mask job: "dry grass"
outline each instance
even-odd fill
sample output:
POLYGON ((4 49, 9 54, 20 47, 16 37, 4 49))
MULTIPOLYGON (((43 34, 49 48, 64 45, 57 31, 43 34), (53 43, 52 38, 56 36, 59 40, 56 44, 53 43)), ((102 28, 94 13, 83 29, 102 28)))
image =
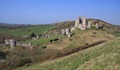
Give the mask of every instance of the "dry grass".
POLYGON ((77 70, 75 69, 80 70, 119 70, 120 68, 120 59, 119 61, 120 57, 119 58, 120 54, 120 46, 118 45, 120 45, 119 41, 120 43, 120 38, 116 38, 116 39, 108 41, 108 42, 101 44, 95 47, 90 48, 79 52, 65 57, 56 59, 55 60, 46 62, 41 64, 42 63, 35 64, 31 66, 25 67, 27 66, 25 66, 21 68, 15 69, 16 70, 77 70))
POLYGON ((66 50, 64 51, 70 50, 77 47, 86 45, 87 44, 91 44, 97 41, 105 40, 109 40, 114 38, 116 37, 111 34, 108 34, 105 32, 101 30, 87 30, 83 31, 76 29, 77 30, 73 32, 76 33, 71 37, 70 38, 62 37, 64 38, 60 41, 48 44, 47 45, 48 49, 53 49, 62 50, 66 50))

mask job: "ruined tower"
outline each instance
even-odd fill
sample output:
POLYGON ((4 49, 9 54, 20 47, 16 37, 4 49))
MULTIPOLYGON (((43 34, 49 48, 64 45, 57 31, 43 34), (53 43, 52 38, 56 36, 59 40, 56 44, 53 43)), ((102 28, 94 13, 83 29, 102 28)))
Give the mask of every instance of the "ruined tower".
POLYGON ((16 42, 15 39, 11 39, 9 40, 10 42, 10 47, 15 47, 16 46, 16 42))
POLYGON ((75 21, 75 27, 82 29, 80 30, 85 30, 86 28, 86 17, 79 17, 78 20, 75 21))

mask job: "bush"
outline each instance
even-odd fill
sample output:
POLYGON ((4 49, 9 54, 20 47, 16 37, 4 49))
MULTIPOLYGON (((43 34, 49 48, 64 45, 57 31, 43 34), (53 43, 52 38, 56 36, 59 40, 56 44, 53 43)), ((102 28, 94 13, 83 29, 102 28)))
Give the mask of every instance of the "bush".
POLYGON ((26 57, 20 57, 15 55, 15 56, 10 57, 12 58, 7 59, 7 61, 6 61, 8 66, 12 68, 20 67, 28 63, 31 63, 31 61, 28 57, 24 58, 26 57))
POLYGON ((7 53, 6 56, 6 61, 4 63, 0 64, 0 69, 5 70, 12 70, 13 68, 20 67, 29 63, 32 63, 37 61, 41 58, 41 54, 42 52, 41 48, 38 47, 32 50, 28 48, 24 48, 24 49, 20 47, 19 48, 17 47, 11 50, 6 52, 7 53))
POLYGON ((96 32, 94 32, 91 34, 96 34, 96 32))
POLYGON ((0 59, 5 59, 6 57, 6 53, 1 51, 0 52, 0 59))
POLYGON ((69 39, 69 41, 72 41, 74 39, 69 39))
POLYGON ((47 48, 47 46, 42 46, 43 49, 47 48))
MULTIPOLYGON (((33 49, 32 50, 28 48, 15 47, 15 48, 9 51, 7 51, 6 57, 6 61, 4 63, 0 64, 0 69, 5 70, 11 70, 15 68, 20 67, 27 64, 37 62, 39 62, 37 61, 42 62, 48 60, 54 59, 61 56, 62 55, 60 51, 56 50, 48 49, 41 49, 41 47, 36 47, 33 49)), ((48 46, 43 46, 43 48, 47 47, 48 46)))
POLYGON ((37 36, 33 33, 31 33, 30 37, 35 37, 37 36))

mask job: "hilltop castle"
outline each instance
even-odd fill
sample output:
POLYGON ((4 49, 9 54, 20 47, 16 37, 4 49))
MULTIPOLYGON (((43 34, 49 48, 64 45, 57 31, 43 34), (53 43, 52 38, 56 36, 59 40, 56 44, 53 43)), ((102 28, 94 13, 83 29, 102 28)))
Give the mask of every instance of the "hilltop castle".
POLYGON ((91 22, 91 20, 87 21, 86 17, 80 17, 75 21, 75 25, 73 29, 71 30, 74 30, 74 28, 80 28, 78 29, 84 30, 88 28, 91 28, 93 26, 97 28, 95 29, 103 28, 103 24, 98 23, 100 22, 94 21, 96 22, 91 22))
POLYGON ((92 26, 91 21, 87 22, 86 19, 86 17, 79 17, 75 22, 75 27, 82 29, 80 30, 85 30, 87 28, 91 28, 91 24, 92 26))

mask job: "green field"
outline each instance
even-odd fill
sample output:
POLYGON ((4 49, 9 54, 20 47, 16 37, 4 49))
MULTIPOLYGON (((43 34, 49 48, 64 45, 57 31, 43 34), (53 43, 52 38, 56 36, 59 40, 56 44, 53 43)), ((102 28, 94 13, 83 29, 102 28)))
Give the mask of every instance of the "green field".
POLYGON ((120 68, 120 37, 118 38, 116 38, 112 40, 110 40, 102 44, 98 45, 94 47, 89 48, 87 49, 74 54, 60 58, 50 61, 49 61, 42 63, 36 63, 32 65, 28 66, 24 66, 20 68, 14 69, 17 70, 119 70, 120 68))
POLYGON ((45 32, 48 32, 46 31, 54 27, 53 25, 40 25, 38 26, 31 26, 24 28, 20 28, 15 30, 1 29, 0 28, 0 33, 11 35, 16 36, 20 36, 29 35, 33 32, 36 34, 41 34, 45 32))
POLYGON ((47 38, 41 38, 37 40, 28 40, 22 43, 26 43, 37 44, 45 44, 49 43, 50 40, 57 38, 62 37, 62 35, 57 35, 47 38))

